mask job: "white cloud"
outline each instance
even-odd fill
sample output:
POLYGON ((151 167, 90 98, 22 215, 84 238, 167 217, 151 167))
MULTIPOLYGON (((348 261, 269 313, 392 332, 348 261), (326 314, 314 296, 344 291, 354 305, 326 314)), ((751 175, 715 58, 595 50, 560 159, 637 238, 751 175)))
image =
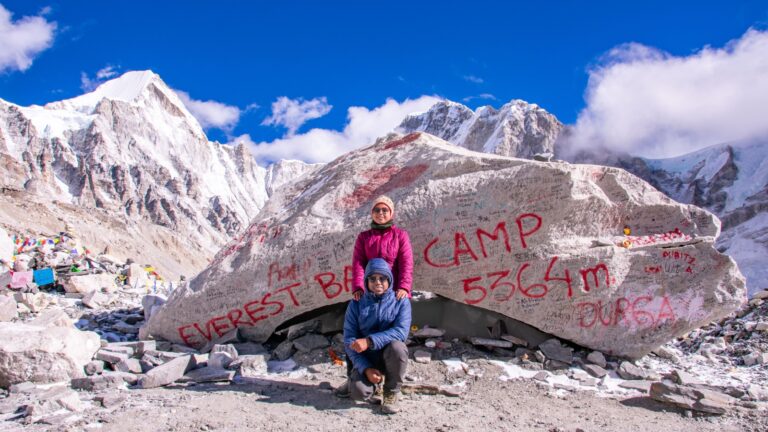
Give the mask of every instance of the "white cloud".
POLYGON ((481 78, 473 75, 465 75, 463 78, 467 81, 478 84, 481 84, 485 81, 481 78))
POLYGON ((56 23, 48 21, 41 16, 31 17, 24 17, 14 22, 11 20, 12 14, 0 4, 0 72, 11 70, 25 71, 31 66, 35 57, 52 45, 56 23))
POLYGON ((647 157, 670 157, 690 152, 714 144, 768 135, 768 124, 765 120, 768 103, 768 33, 750 29, 741 38, 732 41, 722 48, 705 47, 692 55, 679 57, 639 44, 627 44, 611 50, 591 72, 586 97, 587 106, 579 115, 570 141, 578 148, 603 146, 647 157))
POLYGON ((209 100, 207 101, 195 100, 190 97, 188 93, 179 90, 175 90, 179 97, 190 112, 200 123, 204 129, 213 128, 217 128, 226 131, 231 131, 240 120, 241 111, 238 107, 224 104, 220 102, 209 100))
POLYGON ((108 65, 96 72, 95 76, 92 80, 86 72, 81 72, 81 85, 80 87, 83 91, 88 92, 92 91, 105 81, 114 76, 118 73, 113 65, 108 65))
POLYGON ((100 80, 105 80, 110 78, 116 75, 118 73, 117 72, 114 67, 115 66, 109 65, 105 67, 96 72, 96 78, 100 80))
POLYGON ((298 159, 310 163, 330 161, 347 152, 373 143, 375 139, 392 131, 408 114, 425 111, 441 99, 431 96, 423 96, 415 100, 407 99, 401 103, 389 98, 383 105, 371 110, 364 107, 349 107, 347 117, 348 121, 343 131, 320 129, 313 129, 305 133, 286 137, 269 142, 254 143, 248 135, 240 136, 234 141, 249 144, 253 153, 259 162, 265 164, 282 159, 298 159))
POLYGON ((483 93, 478 95, 465 97, 463 100, 465 102, 469 102, 475 99, 488 100, 497 100, 497 99, 493 94, 487 93, 483 93))
POLYGON ((295 99, 289 99, 288 97, 282 96, 272 103, 272 115, 263 121, 261 125, 278 125, 283 126, 288 129, 287 134, 288 137, 293 136, 302 125, 309 120, 319 118, 327 114, 333 108, 328 103, 326 97, 315 98, 310 100, 305 100, 301 98, 295 99))

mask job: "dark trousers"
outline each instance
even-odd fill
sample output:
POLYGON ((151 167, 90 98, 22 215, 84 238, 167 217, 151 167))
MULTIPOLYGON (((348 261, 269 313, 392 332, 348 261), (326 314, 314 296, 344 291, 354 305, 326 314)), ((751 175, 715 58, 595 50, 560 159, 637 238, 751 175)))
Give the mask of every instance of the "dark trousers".
MULTIPOLYGON (((382 354, 380 361, 374 363, 373 367, 378 369, 385 375, 384 389, 391 391, 399 391, 403 382, 406 372, 408 361, 408 349, 404 342, 400 341, 393 341, 384 348, 382 354)), ((364 374, 360 373, 357 369, 353 367, 349 377, 351 395, 354 400, 366 400, 372 396, 374 392, 374 384, 370 382, 364 374)))

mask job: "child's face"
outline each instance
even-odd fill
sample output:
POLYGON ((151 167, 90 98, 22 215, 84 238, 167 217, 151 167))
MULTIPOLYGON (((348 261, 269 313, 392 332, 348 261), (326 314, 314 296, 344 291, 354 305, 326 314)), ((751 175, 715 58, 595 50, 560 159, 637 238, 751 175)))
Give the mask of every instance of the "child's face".
POLYGON ((389 281, 386 276, 376 273, 372 273, 367 279, 367 284, 368 290, 376 295, 380 295, 384 293, 389 287, 389 281))

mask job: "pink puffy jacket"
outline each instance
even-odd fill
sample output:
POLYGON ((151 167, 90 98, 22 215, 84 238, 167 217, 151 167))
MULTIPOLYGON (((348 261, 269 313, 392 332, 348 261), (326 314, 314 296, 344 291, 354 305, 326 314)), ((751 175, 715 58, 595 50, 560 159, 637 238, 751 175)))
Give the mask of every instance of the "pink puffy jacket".
POLYGON ((405 289, 411 296, 413 265, 413 255, 408 232, 393 226, 384 230, 370 229, 359 234, 355 243, 353 255, 353 292, 365 289, 364 276, 365 268, 369 260, 375 258, 382 258, 391 266, 395 281, 394 289, 405 289))

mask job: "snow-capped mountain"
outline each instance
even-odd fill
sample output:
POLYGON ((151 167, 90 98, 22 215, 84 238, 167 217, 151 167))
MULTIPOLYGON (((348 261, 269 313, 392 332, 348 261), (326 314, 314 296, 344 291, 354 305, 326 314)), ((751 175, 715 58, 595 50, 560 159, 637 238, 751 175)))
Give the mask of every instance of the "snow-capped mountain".
POLYGON ((490 106, 483 106, 474 111, 461 104, 446 100, 433 105, 427 112, 407 116, 398 127, 398 132, 407 133, 419 131, 434 135, 454 144, 471 150, 507 156, 531 159, 536 153, 553 153, 555 142, 563 127, 556 117, 536 105, 520 100, 513 100, 497 110, 490 106))
POLYGON ((691 203, 710 210, 722 220, 722 234, 718 241, 718 248, 735 258, 747 279, 750 294, 768 286, 768 268, 765 264, 765 258, 768 254, 768 155, 768 138, 762 141, 718 145, 672 159, 652 160, 616 152, 606 148, 585 150, 574 152, 566 151, 568 130, 551 114, 533 104, 515 99, 498 110, 491 107, 482 107, 474 111, 459 103, 448 101, 439 102, 426 112, 409 115, 399 126, 401 132, 423 131, 438 136, 454 144, 473 150, 516 157, 530 158, 537 153, 552 153, 573 163, 586 163, 620 167, 644 179, 661 191, 680 202, 691 203))
POLYGON ((717 145, 678 157, 658 160, 647 159, 648 174, 659 189, 671 197, 681 202, 691 203, 709 210, 718 215, 722 223, 722 233, 717 246, 736 260, 747 279, 750 294, 768 285, 768 269, 765 264, 768 253, 768 139, 755 141, 739 142, 717 145))
POLYGON ((210 256, 225 242, 247 225, 267 200, 266 169, 258 166, 245 145, 230 146, 208 141, 204 131, 176 94, 152 71, 127 73, 100 86, 92 92, 75 98, 40 106, 23 107, 0 100, 0 157, 5 168, 0 179, 3 189, 26 193, 25 199, 41 199, 117 215, 129 223, 150 223, 162 226, 184 238, 194 238, 193 249, 203 248, 203 255, 210 256))

